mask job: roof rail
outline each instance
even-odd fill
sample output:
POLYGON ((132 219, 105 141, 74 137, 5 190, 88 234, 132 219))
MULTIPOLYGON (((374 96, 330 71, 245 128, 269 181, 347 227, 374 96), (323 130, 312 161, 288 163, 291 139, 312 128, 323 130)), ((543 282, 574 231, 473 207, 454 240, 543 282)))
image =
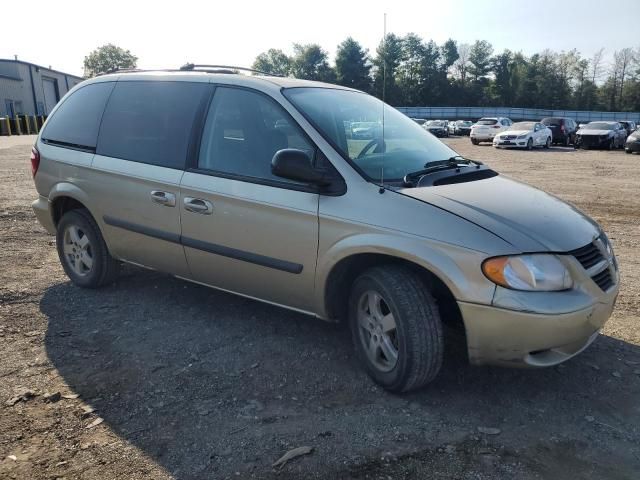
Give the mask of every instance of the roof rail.
POLYGON ((241 71, 245 71, 253 73, 257 73, 263 75, 270 76, 283 77, 283 75, 272 73, 250 68, 236 66, 224 65, 218 65, 198 64, 188 63, 179 68, 182 71, 206 71, 218 73, 236 73, 237 70, 241 71))

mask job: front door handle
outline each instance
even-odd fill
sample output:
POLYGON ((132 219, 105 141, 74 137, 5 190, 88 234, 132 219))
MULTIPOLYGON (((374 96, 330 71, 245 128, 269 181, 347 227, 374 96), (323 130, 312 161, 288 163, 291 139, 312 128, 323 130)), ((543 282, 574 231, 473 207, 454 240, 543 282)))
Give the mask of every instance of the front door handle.
POLYGON ((176 203, 176 199, 175 194, 168 192, 153 190, 150 194, 152 202, 158 203, 165 206, 171 207, 175 207, 176 203))
POLYGON ((188 197, 184 197, 184 205, 185 209, 191 212, 209 215, 213 213, 213 204, 206 200, 198 198, 188 197))

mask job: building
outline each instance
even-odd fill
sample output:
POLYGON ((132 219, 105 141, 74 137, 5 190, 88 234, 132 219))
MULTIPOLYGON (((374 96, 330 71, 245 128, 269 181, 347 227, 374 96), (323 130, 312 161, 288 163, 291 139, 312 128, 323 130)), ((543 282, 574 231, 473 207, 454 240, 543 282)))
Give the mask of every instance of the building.
POLYGON ((6 117, 13 118, 17 115, 48 115, 59 100, 75 85, 84 80, 83 78, 61 72, 48 68, 19 60, 0 59, 0 117, 6 117))

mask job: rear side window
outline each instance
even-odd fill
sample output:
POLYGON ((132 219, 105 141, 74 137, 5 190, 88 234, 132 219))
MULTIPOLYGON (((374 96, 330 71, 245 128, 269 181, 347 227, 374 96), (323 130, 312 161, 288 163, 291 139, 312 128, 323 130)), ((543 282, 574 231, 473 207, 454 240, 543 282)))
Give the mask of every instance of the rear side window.
POLYGON ((42 134, 43 141, 57 145, 95 151, 101 119, 108 99, 114 87, 114 82, 92 84, 82 87, 66 98, 49 120, 42 134))
POLYGON ((187 150, 192 127, 199 106, 210 87, 205 83, 146 81, 118 82, 111 96, 103 117, 97 149, 97 154, 170 168, 183 169, 186 162, 187 150))

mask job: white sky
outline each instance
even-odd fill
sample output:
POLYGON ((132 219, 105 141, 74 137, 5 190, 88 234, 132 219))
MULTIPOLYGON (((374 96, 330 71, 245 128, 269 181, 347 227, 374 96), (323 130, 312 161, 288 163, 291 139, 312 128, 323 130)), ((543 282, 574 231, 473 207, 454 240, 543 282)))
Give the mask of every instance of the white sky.
POLYGON ((291 43, 319 43, 333 57, 337 44, 351 35, 373 53, 382 36, 383 12, 387 12, 387 31, 402 35, 412 31, 427 39, 431 38, 440 44, 450 37, 462 43, 471 43, 477 39, 487 39, 497 51, 505 48, 530 54, 548 48, 560 51, 575 48, 588 57, 602 46, 610 57, 615 49, 640 46, 640 0, 617 2, 598 0, 582 0, 567 3, 556 0, 423 0, 367 1, 363 0, 275 1, 212 0, 208 1, 72 0, 0 0, 0 58, 12 58, 15 53, 21 59, 75 74, 82 74, 83 57, 100 45, 112 43, 132 51, 139 59, 138 66, 142 68, 175 68, 187 62, 250 66, 257 54, 272 47, 291 52, 291 43))

